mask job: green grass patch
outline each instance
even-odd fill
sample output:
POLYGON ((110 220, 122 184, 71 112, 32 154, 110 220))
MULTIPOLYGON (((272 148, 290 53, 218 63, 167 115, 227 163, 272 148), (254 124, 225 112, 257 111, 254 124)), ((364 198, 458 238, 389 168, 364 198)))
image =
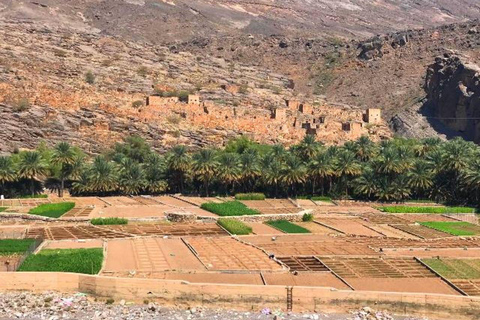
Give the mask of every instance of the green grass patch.
POLYGON ((421 213, 434 214, 457 213, 474 213, 478 211, 475 208, 467 207, 432 207, 424 206, 426 207, 421 206, 415 207, 417 206, 386 206, 380 207, 378 209, 385 212, 390 213, 421 213))
POLYGON ((470 223, 466 222, 421 222, 420 224, 427 227, 440 231, 445 232, 457 236, 472 236, 480 234, 480 227, 470 223))
POLYGON ((262 193, 239 193, 235 195, 235 199, 238 200, 265 200, 266 198, 266 196, 262 193))
POLYGON ((53 218, 58 218, 75 207, 75 203, 71 202, 64 202, 62 203, 42 204, 34 208, 29 211, 29 214, 36 215, 53 218))
POLYGON ((96 225, 124 225, 128 224, 128 219, 122 218, 94 218, 96 219, 91 219, 91 224, 96 225))
POLYGON ((201 208, 208 211, 221 216, 233 216, 252 215, 256 215, 261 213, 258 211, 247 207, 246 205, 238 201, 228 201, 230 202, 216 203, 202 203, 201 208))
POLYGON ((32 239, 3 239, 5 240, 0 240, 0 256, 10 255, 15 254, 22 254, 28 251, 28 250, 32 244, 36 241, 32 239))
POLYGON ((286 220, 277 220, 273 221, 269 221, 265 223, 267 224, 277 229, 278 229, 287 233, 310 233, 310 231, 309 230, 286 220))
POLYGON ((224 228, 229 232, 232 234, 237 235, 247 235, 251 233, 252 233, 252 228, 241 221, 233 219, 232 219, 223 218, 218 220, 218 224, 224 228))
POLYGON ((409 200, 405 200, 405 202, 410 203, 421 203, 434 204, 437 203, 433 200, 425 199, 419 199, 413 200, 415 199, 411 199, 409 200))
POLYGON ((421 260, 431 268, 444 277, 448 279, 480 279, 480 259, 423 259, 421 260))
POLYGON ((0 212, 2 212, 6 210, 8 208, 4 207, 0 207, 0 212))
POLYGON ((92 249, 73 249, 51 250, 42 250, 37 254, 28 256, 20 267, 18 271, 42 271, 51 272, 68 272, 88 274, 97 274, 101 268, 103 260, 103 249, 99 248, 94 248, 92 249))
POLYGON ((332 202, 332 199, 330 197, 324 196, 313 196, 315 197, 311 197, 311 200, 315 201, 332 202))

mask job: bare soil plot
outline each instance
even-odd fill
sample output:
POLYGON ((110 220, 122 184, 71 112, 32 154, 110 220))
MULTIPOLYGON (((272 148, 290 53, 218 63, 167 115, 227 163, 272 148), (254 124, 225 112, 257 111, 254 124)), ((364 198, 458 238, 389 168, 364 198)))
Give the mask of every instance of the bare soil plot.
POLYGON ((320 273, 306 273, 295 275, 288 273, 289 274, 281 273, 276 273, 264 274, 265 282, 266 280, 267 285, 298 286, 307 286, 326 287, 335 288, 341 290, 352 290, 348 286, 330 272, 322 272, 320 273))
POLYGON ((480 249, 476 248, 440 249, 418 249, 410 248, 408 249, 384 249, 383 252, 386 256, 398 257, 405 256, 421 258, 434 258, 438 257, 445 258, 480 258, 480 249))
POLYGON ((409 239, 421 239, 418 237, 400 230, 392 227, 392 226, 384 224, 374 224, 376 225, 371 225, 370 228, 383 235, 390 238, 409 239))
POLYGON ((241 202, 250 208, 258 211, 262 214, 281 214, 298 213, 304 209, 299 208, 292 203, 288 200, 284 199, 267 199, 265 200, 242 200, 241 202))
POLYGON ((94 207, 75 207, 62 216, 61 218, 88 218, 92 213, 94 209, 94 207))
POLYGON ((374 213, 378 213, 381 212, 371 207, 365 206, 317 206, 317 207, 314 211, 315 214, 327 214, 325 213, 332 214, 347 214, 349 215, 374 213))
POLYGON ((184 224, 151 224, 135 224, 121 225, 101 226, 100 228, 117 232, 124 234, 139 235, 152 235, 175 236, 222 236, 229 235, 215 223, 206 223, 184 224))
POLYGON ((408 221, 408 223, 423 222, 450 222, 459 221, 449 217, 439 214, 404 214, 402 215, 396 215, 399 217, 404 220, 408 221))
POLYGON ((101 210, 96 210, 91 214, 91 218, 104 218, 108 217, 129 218, 161 218, 165 217, 165 212, 172 209, 170 206, 160 205, 152 206, 140 205, 136 205, 122 206, 115 205, 106 207, 101 210))
POLYGON ((106 206, 107 204, 99 198, 97 197, 75 197, 71 198, 65 198, 66 201, 76 202, 76 207, 99 206, 98 207, 106 206))
POLYGON ((8 256, 0 256, 0 272, 8 272, 15 271, 17 267, 21 260, 21 255, 12 255, 8 256))
MULTIPOLYGON (((250 237, 246 237, 245 240, 254 244, 270 253, 280 256, 315 255, 371 255, 377 253, 367 245, 363 244, 358 244, 346 241, 343 239, 325 238, 322 240, 311 240, 299 238, 298 242, 294 241, 271 241, 271 239, 266 239, 262 241, 259 241, 250 237)), ((284 236, 278 238, 284 239, 284 236)))
POLYGON ((198 207, 193 207, 189 208, 179 208, 167 210, 165 213, 175 212, 176 213, 182 212, 185 213, 189 213, 194 214, 200 217, 217 217, 218 219, 218 215, 215 214, 198 207))
POLYGON ((480 280, 476 279, 472 279, 468 280, 450 280, 454 285, 465 293, 470 296, 480 296, 480 280))
POLYGON ((141 239, 113 240, 107 242, 107 253, 104 273, 128 271, 149 272, 172 270, 207 270, 189 249, 181 239, 142 238, 141 239))
POLYGON ((332 234, 340 234, 340 233, 330 228, 324 226, 315 222, 295 222, 295 224, 307 229, 312 233, 317 234, 321 234, 325 235, 332 234))
POLYGON ((277 257, 280 261, 289 267, 290 271, 297 271, 299 272, 304 271, 308 272, 309 271, 324 272, 329 270, 319 259, 313 256, 285 256, 281 257, 277 257))
POLYGON ((430 293, 454 295, 459 295, 461 294, 439 278, 361 278, 344 278, 355 290, 373 291, 392 292, 430 293))
POLYGON ((320 261, 342 278, 431 278, 437 276, 427 268, 413 258, 390 258, 368 257, 357 258, 345 257, 319 257, 320 261))
POLYGON ((380 238, 362 237, 346 237, 345 239, 348 241, 354 242, 358 244, 364 244, 377 249, 398 248, 396 249, 405 248, 418 248, 441 249, 476 248, 480 248, 480 238, 467 238, 453 237, 437 239, 423 239, 419 240, 409 239, 380 238))
POLYGON ((304 209, 314 209, 318 206, 317 205, 314 201, 307 199, 297 199, 296 201, 298 205, 304 209))
POLYGON ((365 226, 366 222, 361 221, 361 219, 355 218, 337 219, 339 218, 317 218, 315 221, 319 222, 327 226, 340 231, 346 234, 356 235, 363 236, 372 236, 376 237, 383 235, 365 226))
POLYGON ((153 197, 153 199, 161 203, 174 208, 189 208, 194 207, 196 206, 192 204, 182 200, 168 196, 159 196, 157 197, 153 197))
POLYGON ((362 220, 375 224, 406 224, 409 222, 398 215, 382 213, 381 212, 379 213, 368 213, 360 214, 359 216, 362 220))
POLYGON ((421 225, 411 224, 401 224, 399 225, 390 225, 393 227, 404 232, 408 233, 423 239, 434 239, 452 237, 452 235, 447 233, 432 229, 421 225))
POLYGON ((196 206, 200 206, 204 203, 211 202, 216 203, 220 203, 225 202, 217 198, 213 197, 203 197, 179 196, 175 198, 177 198, 185 202, 192 204, 196 206))
POLYGON ((261 277, 259 273, 251 274, 238 274, 216 273, 191 273, 187 274, 173 273, 169 273, 165 275, 165 279, 174 280, 182 280, 194 283, 207 283, 230 284, 241 284, 260 285, 264 284, 261 277))
POLYGON ((41 204, 49 203, 52 202, 48 199, 42 198, 38 198, 40 199, 8 199, 0 200, 0 207, 35 207, 41 204))
POLYGON ((275 228, 272 227, 266 224, 258 222, 259 223, 248 223, 249 226, 252 227, 252 230, 254 234, 261 235, 273 235, 284 234, 284 233, 275 228))
POLYGON ((240 242, 230 237, 223 237, 221 238, 188 238, 187 242, 197 254, 200 260, 211 270, 282 270, 282 266, 269 258, 264 252, 252 246, 240 242))
POLYGON ((167 272, 163 271, 157 272, 143 272, 139 271, 135 272, 127 272, 103 272, 104 275, 119 277, 148 278, 152 279, 181 280, 196 283, 206 283, 229 284, 265 285, 259 273, 230 273, 189 271, 184 273, 180 272, 167 272))
POLYGON ((123 233, 101 228, 99 227, 88 225, 82 226, 66 226, 44 227, 39 227, 29 228, 27 231, 26 238, 39 238, 49 240, 56 240, 79 239, 99 239, 126 238, 132 236, 129 234, 123 233))
POLYGON ((135 196, 133 197, 132 197, 138 204, 143 205, 159 205, 162 203, 160 203, 153 198, 148 196, 135 196))
POLYGON ((51 241, 47 242, 43 248, 44 249, 77 249, 98 248, 102 248, 103 246, 103 241, 101 240, 93 239, 95 240, 80 241, 76 240, 68 241, 51 241))

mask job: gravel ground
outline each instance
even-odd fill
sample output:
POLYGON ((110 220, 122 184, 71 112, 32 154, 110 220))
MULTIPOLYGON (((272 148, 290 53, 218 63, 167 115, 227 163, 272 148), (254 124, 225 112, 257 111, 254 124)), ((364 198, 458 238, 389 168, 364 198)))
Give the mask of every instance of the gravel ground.
POLYGON ((10 293, 0 294, 0 320, 22 319, 37 320, 43 319, 54 320, 66 319, 85 320, 112 319, 135 320, 140 319, 151 320, 194 320, 198 319, 213 320, 251 320, 255 319, 262 320, 297 320, 302 319, 327 320, 407 320, 419 320, 419 319, 400 317, 392 317, 386 313, 375 311, 367 307, 354 313, 345 315, 335 314, 285 314, 275 310, 264 309, 257 312, 239 312, 228 310, 213 310, 201 308, 194 308, 187 310, 181 309, 165 308, 153 303, 147 303, 143 305, 135 305, 121 301, 110 304, 103 302, 97 302, 83 294, 65 295, 49 292, 39 295, 35 295, 25 292, 10 293))

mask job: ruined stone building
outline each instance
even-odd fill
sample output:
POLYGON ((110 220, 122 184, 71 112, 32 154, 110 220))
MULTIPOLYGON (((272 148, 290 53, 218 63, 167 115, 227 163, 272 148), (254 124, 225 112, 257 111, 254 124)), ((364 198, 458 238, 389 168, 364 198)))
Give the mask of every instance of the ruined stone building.
POLYGON ((147 98, 147 107, 161 116, 167 117, 174 114, 180 117, 189 124, 206 128, 215 129, 219 128, 233 130, 247 134, 259 141, 271 142, 294 143, 304 138, 307 134, 316 136, 318 140, 326 143, 335 144, 350 140, 355 140, 364 135, 370 135, 375 140, 381 139, 381 135, 388 135, 389 131, 381 118, 381 109, 367 109, 364 113, 361 109, 346 107, 335 107, 324 104, 313 104, 296 100, 286 100, 285 105, 266 108, 260 108, 245 104, 234 107, 219 105, 211 101, 202 101, 200 95, 189 95, 187 104, 175 99, 151 96, 147 98))

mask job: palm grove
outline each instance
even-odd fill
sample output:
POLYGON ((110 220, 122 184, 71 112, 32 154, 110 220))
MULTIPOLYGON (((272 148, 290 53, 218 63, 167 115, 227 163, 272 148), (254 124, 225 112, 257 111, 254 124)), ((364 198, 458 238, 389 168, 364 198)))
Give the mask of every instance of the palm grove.
POLYGON ((168 153, 161 155, 152 150, 146 142, 138 137, 129 137, 97 157, 88 157, 78 148, 65 143, 60 143, 51 149, 42 144, 34 151, 21 151, 7 157, 0 157, 0 193, 10 197, 38 193, 44 187, 58 192, 61 197, 66 187, 73 195, 93 195, 178 193, 212 195, 230 195, 239 192, 262 192, 271 197, 326 195, 336 198, 350 198, 370 200, 397 201, 408 199, 428 199, 445 202, 478 204, 480 193, 480 147, 458 138, 447 142, 432 138, 421 140, 397 138, 375 144, 365 136, 341 146, 325 146, 310 136, 306 136, 303 141, 287 149, 280 145, 261 145, 244 138, 232 140, 222 149, 207 148, 194 151, 180 145, 173 147, 168 153))

